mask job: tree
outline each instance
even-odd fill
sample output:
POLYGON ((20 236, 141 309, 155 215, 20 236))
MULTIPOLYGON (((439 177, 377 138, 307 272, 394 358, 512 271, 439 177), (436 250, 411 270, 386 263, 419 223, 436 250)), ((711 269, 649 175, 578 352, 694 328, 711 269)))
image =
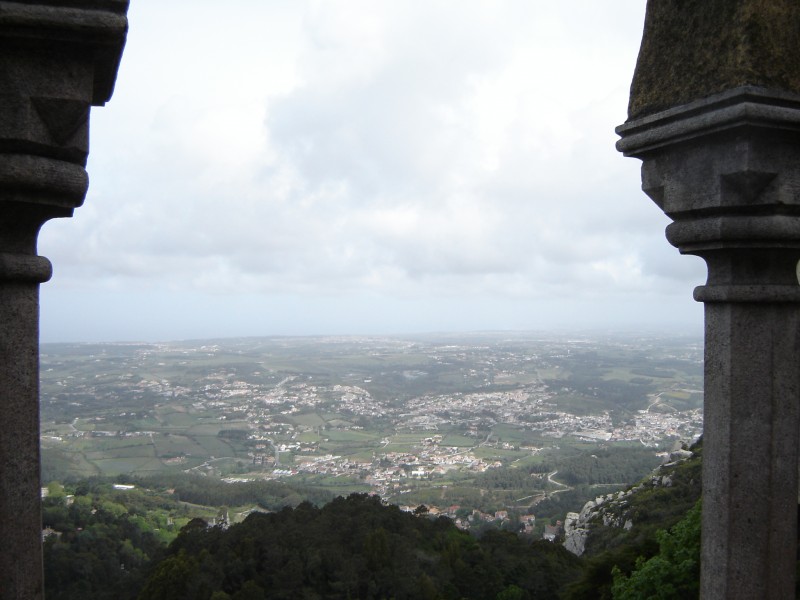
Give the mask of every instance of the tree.
POLYGON ((523 590, 519 587, 513 584, 507 587, 496 596, 496 600, 522 600, 525 598, 525 594, 523 590))
POLYGON ((657 533, 660 549, 659 553, 648 560, 638 559, 635 568, 628 578, 616 567, 613 572, 614 581, 612 591, 614 600, 636 600, 640 598, 650 598, 660 600, 683 600, 689 598, 697 598, 699 594, 701 503, 699 500, 685 517, 668 532, 662 530, 657 533))
POLYGON ((253 581, 249 580, 243 584, 242 588, 232 596, 233 600, 264 600, 266 597, 264 589, 253 581))

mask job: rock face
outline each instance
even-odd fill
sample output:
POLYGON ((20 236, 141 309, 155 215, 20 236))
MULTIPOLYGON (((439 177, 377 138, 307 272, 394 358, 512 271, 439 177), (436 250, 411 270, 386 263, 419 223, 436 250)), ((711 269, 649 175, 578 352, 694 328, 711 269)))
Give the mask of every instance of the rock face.
POLYGON ((566 549, 577 556, 581 556, 585 550, 586 539, 589 533, 587 528, 578 524, 580 521, 580 513, 569 512, 566 516, 564 524, 565 534, 565 540, 564 545, 566 549))
POLYGON ((795 0, 649 0, 642 44, 631 88, 628 119, 635 119, 736 87, 757 86, 777 90, 800 93, 800 63, 797 59, 797 50, 800 45, 800 3, 795 0))
POLYGON ((633 487, 610 494, 598 497, 593 501, 588 501, 583 507, 580 513, 568 512, 564 522, 565 541, 563 546, 573 554, 580 556, 585 552, 587 541, 593 528, 599 526, 619 528, 630 530, 634 525, 631 513, 631 502, 638 493, 660 487, 672 487, 673 483, 672 468, 695 455, 691 451, 679 450, 670 454, 670 461, 657 468, 652 475, 633 487))

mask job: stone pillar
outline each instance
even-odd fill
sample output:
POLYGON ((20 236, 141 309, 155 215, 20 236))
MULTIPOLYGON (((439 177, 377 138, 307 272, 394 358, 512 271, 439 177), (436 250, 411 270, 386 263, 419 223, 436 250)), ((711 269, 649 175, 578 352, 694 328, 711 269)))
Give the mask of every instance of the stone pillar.
POLYGON ((673 221, 666 229, 667 239, 683 253, 703 257, 709 270, 706 285, 695 288, 694 299, 705 303, 705 402, 701 597, 708 599, 794 598, 798 491, 798 434, 800 430, 800 288, 797 277, 800 257, 800 62, 796 55, 800 16, 800 4, 790 0, 663 0, 649 2, 642 45, 632 88, 628 122, 616 129, 621 136, 617 149, 642 160, 642 188, 673 221))
POLYGON ((47 219, 70 216, 83 201, 89 184, 85 168, 88 151, 88 128, 90 107, 110 100, 127 30, 127 0, 46 0, 26 3, 0 1, 0 408, 3 420, 0 429, 0 600, 23 600, 43 598, 41 538, 39 423, 39 308, 38 299, 39 285, 51 277, 51 263, 36 253, 38 230, 47 219))

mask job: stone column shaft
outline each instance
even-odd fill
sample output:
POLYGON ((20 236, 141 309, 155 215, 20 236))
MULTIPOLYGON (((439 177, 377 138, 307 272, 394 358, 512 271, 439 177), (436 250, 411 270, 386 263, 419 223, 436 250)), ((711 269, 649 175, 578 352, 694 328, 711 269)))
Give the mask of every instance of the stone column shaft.
POLYGON ((39 388, 38 349, 38 282, 0 282, 0 355, 2 391, 1 398, 4 417, 3 433, 0 437, 0 461, 2 473, 0 479, 0 532, 3 548, 0 552, 0 596, 4 599, 38 598, 42 596, 42 567, 39 462, 39 402, 31 400, 38 398, 39 388))
POLYGON ((800 383, 800 367, 794 359, 787 365, 787 357, 796 357, 800 348, 800 312, 795 304, 707 302, 705 306, 706 329, 705 376, 705 416, 703 485, 702 598, 793 598, 797 539, 797 477, 800 383))

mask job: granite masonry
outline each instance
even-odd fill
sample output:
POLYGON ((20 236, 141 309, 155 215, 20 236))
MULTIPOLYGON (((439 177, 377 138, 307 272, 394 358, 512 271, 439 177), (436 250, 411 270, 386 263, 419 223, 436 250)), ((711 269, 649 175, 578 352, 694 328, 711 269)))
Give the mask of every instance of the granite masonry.
POLYGON ((86 166, 90 107, 102 105, 111 98, 127 30, 127 0, 44 0, 33 2, 0 2, 0 397, 4 418, 0 444, 0 600, 26 600, 43 598, 40 497, 38 365, 39 309, 39 284, 51 278, 51 263, 37 254, 37 235, 42 224, 53 217, 69 217, 83 201, 88 187, 86 166))

